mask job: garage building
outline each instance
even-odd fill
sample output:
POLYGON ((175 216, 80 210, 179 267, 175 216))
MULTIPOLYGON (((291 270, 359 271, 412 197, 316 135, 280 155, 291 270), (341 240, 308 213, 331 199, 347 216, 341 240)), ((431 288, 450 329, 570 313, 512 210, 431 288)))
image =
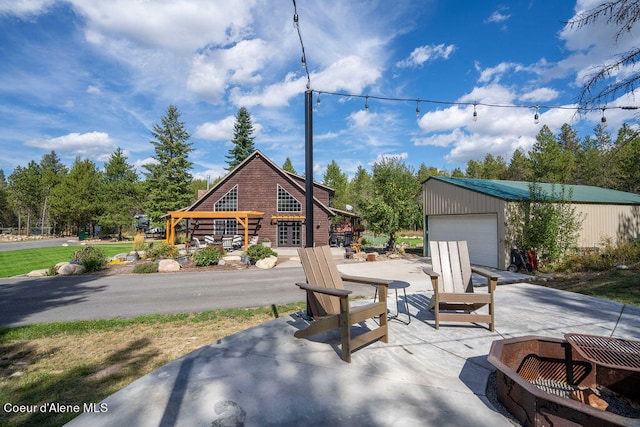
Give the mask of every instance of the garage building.
MULTIPOLYGON (((529 199, 529 182, 515 181, 489 180, 433 176, 423 182, 423 202, 425 219, 424 224, 425 241, 454 240, 467 240, 469 249, 472 264, 503 269, 508 268, 511 243, 505 243, 505 218, 510 204, 529 199)), ((576 213, 584 218, 579 235, 578 246, 585 248, 599 247, 607 237, 617 242, 638 238, 640 234, 640 195, 597 187, 577 185, 564 185, 566 193, 572 192, 571 202, 576 209, 576 213)), ((546 195, 559 194, 563 185, 539 183, 541 189, 546 195)))

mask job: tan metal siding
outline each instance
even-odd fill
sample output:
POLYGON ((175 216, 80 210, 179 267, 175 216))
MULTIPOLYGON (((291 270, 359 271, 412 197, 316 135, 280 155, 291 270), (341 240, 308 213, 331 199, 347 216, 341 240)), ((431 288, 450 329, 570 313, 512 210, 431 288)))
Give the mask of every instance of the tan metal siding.
POLYGON ((640 237, 640 207, 631 205, 589 204, 574 204, 577 213, 583 214, 584 219, 578 242, 578 247, 591 247, 602 246, 606 238, 612 239, 613 243, 617 243, 640 237))
POLYGON ((425 216, 444 215, 487 214, 496 214, 498 226, 498 267, 506 269, 508 265, 510 246, 504 243, 505 235, 505 214, 506 202, 500 199, 452 185, 451 184, 432 179, 423 184, 423 203, 425 216))

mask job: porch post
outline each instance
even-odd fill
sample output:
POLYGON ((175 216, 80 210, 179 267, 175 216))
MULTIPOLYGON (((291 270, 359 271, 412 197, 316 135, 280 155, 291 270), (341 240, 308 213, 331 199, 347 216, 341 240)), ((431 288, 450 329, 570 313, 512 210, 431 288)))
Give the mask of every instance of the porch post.
POLYGON ((305 222, 306 226, 305 247, 314 247, 314 219, 313 210, 314 206, 313 199, 313 157, 312 102, 312 90, 308 89, 305 93, 305 212, 306 217, 305 222))

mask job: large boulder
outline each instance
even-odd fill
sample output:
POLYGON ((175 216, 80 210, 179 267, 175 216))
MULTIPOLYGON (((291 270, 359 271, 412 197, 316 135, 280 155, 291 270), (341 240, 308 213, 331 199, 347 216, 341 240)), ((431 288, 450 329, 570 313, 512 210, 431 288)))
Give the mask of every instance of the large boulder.
POLYGON ((275 266, 277 261, 277 257, 273 256, 269 256, 269 257, 259 260, 255 264, 257 268, 265 269, 269 269, 274 267, 275 266))
POLYGON ((77 275, 86 273, 86 268, 82 265, 78 264, 64 263, 58 267, 57 270, 58 275, 64 276, 71 275, 77 275))
POLYGON ((167 272, 175 272, 179 271, 181 267, 178 261, 177 261, 173 259, 163 259, 159 261, 158 268, 158 272, 164 273, 167 272))
POLYGON ((25 275, 28 277, 46 277, 48 274, 48 269, 42 269, 38 270, 35 270, 30 272, 25 275))

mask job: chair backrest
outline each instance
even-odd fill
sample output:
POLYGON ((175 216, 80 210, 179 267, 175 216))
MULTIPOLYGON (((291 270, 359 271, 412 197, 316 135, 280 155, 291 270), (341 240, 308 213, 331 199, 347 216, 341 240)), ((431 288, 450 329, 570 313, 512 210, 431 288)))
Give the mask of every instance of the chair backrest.
MULTIPOLYGON (((302 248, 297 249, 305 273, 306 279, 308 284, 321 287, 340 289, 345 289, 341 277, 334 260, 329 246, 318 246, 320 247, 302 248)), ((317 304, 316 308, 312 302, 311 307, 314 316, 322 316, 340 313, 339 297, 330 296, 316 293, 314 294, 317 304), (317 309, 317 312, 313 309, 317 309)))
POLYGON ((439 291, 449 293, 473 293, 473 287, 471 277, 471 268, 466 241, 430 241, 429 245, 432 262, 432 267, 435 272, 441 274, 438 283, 439 291))

